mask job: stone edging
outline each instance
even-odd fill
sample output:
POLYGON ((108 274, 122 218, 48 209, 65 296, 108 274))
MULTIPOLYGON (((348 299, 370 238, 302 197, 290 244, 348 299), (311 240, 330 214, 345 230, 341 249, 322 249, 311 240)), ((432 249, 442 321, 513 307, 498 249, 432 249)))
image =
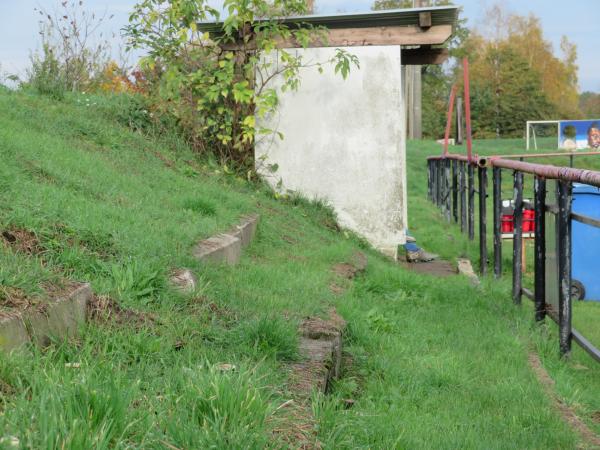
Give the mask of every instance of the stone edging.
POLYGON ((329 320, 313 317, 305 319, 300 327, 301 337, 299 347, 300 353, 303 360, 292 365, 293 389, 298 396, 308 398, 314 389, 324 393, 326 392, 331 381, 338 378, 341 374, 342 366, 342 338, 347 322, 332 309, 329 320))
POLYGON ((248 246, 253 239, 255 235, 260 216, 257 214, 251 214, 243 217, 239 225, 235 226, 231 231, 214 236, 204 240, 197 244, 193 250, 193 254, 196 259, 203 261, 208 261, 221 263, 225 263, 229 265, 235 265, 240 261, 242 248, 248 246))
POLYGON ((85 323, 87 305, 93 294, 89 283, 85 283, 76 288, 64 298, 59 298, 52 302, 43 306, 43 310, 38 309, 23 312, 17 315, 0 320, 0 351, 9 352, 31 342, 41 346, 49 345, 52 337, 63 338, 77 334, 79 326, 85 323))
POLYGON ((458 273, 464 275, 470 279, 473 284, 478 285, 480 284, 479 278, 474 271, 470 260, 465 258, 458 258, 457 261, 457 269, 458 273))
MULTIPOLYGON (((194 248, 192 252, 193 256, 200 261, 219 263, 224 263, 231 266, 238 264, 240 260, 243 248, 247 247, 254 238, 260 217, 257 213, 243 216, 240 223, 227 232, 210 237, 198 243, 194 248)), ((171 271, 170 282, 174 289, 184 294, 192 293, 196 289, 198 282, 197 276, 189 269, 182 268, 171 271)))

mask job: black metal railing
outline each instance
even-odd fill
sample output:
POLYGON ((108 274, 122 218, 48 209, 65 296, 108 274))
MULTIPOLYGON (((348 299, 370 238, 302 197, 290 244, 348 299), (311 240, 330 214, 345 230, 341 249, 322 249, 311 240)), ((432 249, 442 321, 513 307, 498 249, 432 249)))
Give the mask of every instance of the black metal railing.
MULTIPOLYGON (((547 315, 559 325, 559 346, 561 355, 569 355, 573 340, 600 363, 600 350, 593 345, 579 332, 572 327, 572 274, 571 225, 573 220, 600 228, 600 220, 572 212, 572 183, 576 182, 600 187, 600 172, 541 164, 534 164, 522 161, 530 155, 519 155, 518 161, 507 157, 491 157, 483 158, 452 154, 428 157, 428 198, 439 207, 447 220, 456 222, 471 240, 475 240, 475 196, 478 195, 479 268, 481 275, 486 275, 488 270, 487 219, 487 204, 488 170, 492 169, 493 239, 493 273, 496 278, 502 277, 502 171, 512 171, 512 178, 514 215, 512 267, 512 297, 515 304, 520 304, 523 294, 535 303, 535 319, 542 322, 547 315), (534 286, 532 291, 523 286, 523 247, 524 175, 533 176, 534 218, 534 286), (551 214, 555 221, 556 232, 557 292, 557 305, 548 304, 546 258, 546 214, 551 214), (547 180, 556 180, 555 204, 547 202, 547 180), (475 171, 477 171, 477 187, 475 183, 475 171)), ((569 154, 571 160, 578 155, 569 154)))

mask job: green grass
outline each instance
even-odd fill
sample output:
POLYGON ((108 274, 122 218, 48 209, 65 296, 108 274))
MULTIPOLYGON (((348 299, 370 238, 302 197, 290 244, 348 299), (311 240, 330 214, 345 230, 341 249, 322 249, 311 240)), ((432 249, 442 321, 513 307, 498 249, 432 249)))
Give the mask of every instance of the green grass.
MULTIPOLYGON (((0 438, 17 438, 23 448, 285 448, 285 440, 273 431, 291 418, 281 406, 290 398, 288 363, 298 358, 297 326, 306 315, 324 315, 333 305, 349 323, 345 348, 353 361, 328 396, 315 396, 312 402, 317 437, 328 448, 578 448, 579 438, 559 417, 529 368, 526 357, 531 347, 537 348, 555 379, 561 396, 587 419, 599 406, 598 368, 576 349, 572 363, 558 360, 552 326, 543 332, 532 325, 530 306, 512 307, 507 284, 485 280, 479 289, 462 277, 440 280, 406 271, 375 252, 350 234, 336 231, 333 215, 323 206, 297 198, 277 201, 266 189, 222 173, 207 162, 198 161, 183 144, 172 138, 150 138, 128 129, 128 99, 97 97, 82 103, 77 96, 60 103, 22 93, 1 92, 0 97, 0 226, 34 230, 44 251, 36 255, 17 253, 1 245, 1 285, 21 288, 28 293, 41 292, 41 283, 51 277, 91 281, 94 290, 157 318, 147 324, 88 324, 78 338, 26 354, 0 355, 0 438), (241 214, 257 211, 262 215, 257 237, 236 267, 199 264, 189 256, 195 241, 232 226, 241 214), (358 248, 369 255, 369 268, 340 295, 331 293, 332 265, 347 260, 358 248), (200 289, 188 296, 172 291, 166 280, 169 269, 187 266, 200 275, 200 289), (575 361, 588 366, 589 370, 576 370, 575 361), (235 370, 221 370, 223 363, 235 365, 235 370), (347 398, 355 399, 353 408, 345 408, 347 398)), ((409 144, 411 230, 426 247, 449 258, 462 254, 475 256, 476 247, 447 225, 425 198, 424 159, 437 146, 409 144)))
MULTIPOLYGON (((426 198, 426 178, 424 172, 426 156, 441 153, 441 146, 431 142, 420 142, 414 141, 409 144, 409 189, 418 195, 409 196, 409 205, 411 228, 419 237, 424 236, 422 242, 425 247, 432 248, 449 259, 462 255, 469 257, 477 267, 479 259, 478 223, 476 213, 476 238, 472 243, 461 233, 458 225, 447 226, 438 210, 433 210, 426 198)), ((590 418, 594 411, 600 410, 600 382, 598 378, 598 364, 573 342, 573 357, 567 365, 557 360, 558 339, 554 323, 550 321, 541 334, 534 333, 533 340, 535 347, 542 355, 544 363, 557 383, 557 388, 566 401, 579 410, 580 414, 596 432, 600 432, 600 426, 590 418)), ((595 345, 600 346, 600 336, 598 324, 600 323, 600 310, 597 303, 587 302, 579 302, 574 305, 573 314, 573 325, 595 345)), ((474 153, 489 155, 524 154, 524 139, 506 140, 493 140, 475 141, 473 147, 474 153)), ((510 290, 512 259, 512 241, 505 241, 503 245, 503 280, 492 282, 490 277, 489 283, 504 286, 506 294, 503 302, 510 303, 510 290)), ((528 270, 524 277, 525 286, 533 288, 533 241, 527 242, 528 270)), ((577 157, 575 166, 600 171, 600 157, 577 157)), ((505 170, 503 177, 503 198, 512 198, 512 179, 505 170)), ((541 158, 531 161, 559 165, 568 164, 568 158, 541 158)), ((527 320, 532 319, 534 314, 532 305, 524 296, 523 317, 527 320)), ((491 224, 488 219, 488 246, 489 258, 492 258, 493 240, 491 224)), ((525 176, 526 188, 532 193, 533 178, 525 176)), ((466 147, 451 148, 451 152, 466 153, 466 147)), ((488 199, 488 215, 492 212, 491 195, 488 199)))

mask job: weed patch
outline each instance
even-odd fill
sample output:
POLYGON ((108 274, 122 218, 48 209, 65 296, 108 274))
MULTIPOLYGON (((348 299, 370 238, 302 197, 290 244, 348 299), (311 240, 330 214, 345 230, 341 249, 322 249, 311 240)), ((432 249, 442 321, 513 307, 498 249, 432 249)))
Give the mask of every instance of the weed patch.
POLYGON ((267 315, 269 316, 263 316, 241 324, 236 331, 238 341, 252 348, 257 355, 262 356, 273 357, 280 360, 295 360, 298 356, 298 337, 293 323, 276 316, 267 315))

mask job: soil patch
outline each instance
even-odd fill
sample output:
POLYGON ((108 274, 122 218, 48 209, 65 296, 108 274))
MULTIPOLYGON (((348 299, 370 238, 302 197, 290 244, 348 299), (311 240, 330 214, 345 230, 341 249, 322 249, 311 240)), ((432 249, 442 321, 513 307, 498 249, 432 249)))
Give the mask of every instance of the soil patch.
POLYGON ((102 295, 94 295, 88 305, 87 312, 88 320, 93 320, 102 323, 113 323, 119 325, 124 325, 138 327, 147 326, 156 322, 156 317, 152 314, 136 311, 121 307, 118 303, 108 296, 102 295))
POLYGON ((348 279, 353 279, 357 272, 356 268, 352 264, 346 263, 340 263, 333 266, 332 271, 337 275, 343 278, 348 279))
POLYGON ((0 286, 0 319, 10 317, 19 311, 23 311, 31 307, 33 303, 25 294, 21 289, 8 286, 0 286))
POLYGON ((35 234, 29 230, 17 228, 12 228, 0 232, 1 239, 4 245, 13 250, 31 255, 35 255, 41 253, 43 250, 35 234))
MULTIPOLYGON (((367 256, 360 252, 355 252, 351 257, 349 262, 345 262, 336 264, 331 269, 334 274, 339 278, 347 280, 352 280, 359 274, 365 271, 368 261, 367 256)), ((339 295, 345 292, 346 288, 335 281, 330 284, 330 289, 334 294, 339 295)))
POLYGON ((0 319, 14 316, 28 310, 33 310, 43 313, 53 301, 66 297, 81 284, 67 280, 61 280, 59 284, 46 282, 41 285, 43 292, 38 295, 28 296, 22 289, 9 286, 0 286, 0 319))
POLYGON ((573 409, 569 406, 555 393, 554 389, 555 383, 543 366, 541 361, 537 353, 530 352, 528 357, 529 363, 536 376, 543 387, 547 395, 551 398, 555 408, 560 414, 563 420, 569 424, 585 441, 593 446, 600 446, 600 439, 587 425, 582 419, 578 417, 573 409))
POLYGON ((399 261, 398 264, 405 269, 411 271, 422 274, 433 275, 433 276, 442 277, 456 276, 457 272, 456 267, 450 262, 443 260, 434 260, 434 261, 419 263, 410 263, 403 261, 399 261))

